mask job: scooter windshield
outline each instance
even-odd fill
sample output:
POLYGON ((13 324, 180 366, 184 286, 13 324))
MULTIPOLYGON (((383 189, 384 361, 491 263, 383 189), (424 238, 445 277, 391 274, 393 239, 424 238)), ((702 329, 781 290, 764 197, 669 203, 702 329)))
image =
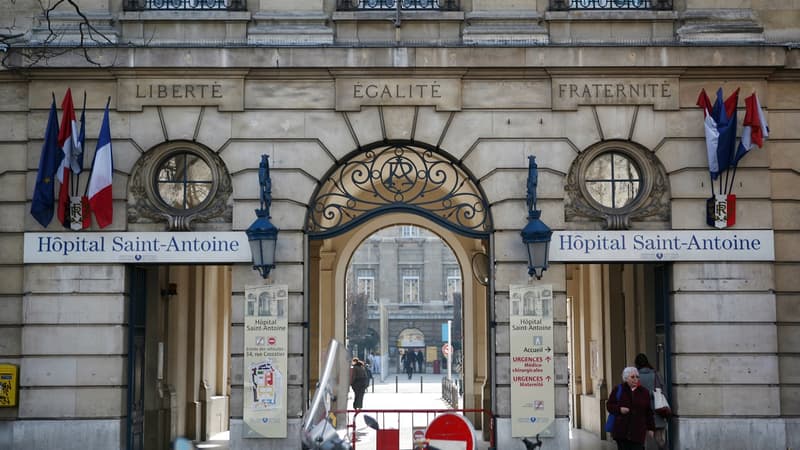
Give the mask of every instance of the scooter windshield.
POLYGON ((349 442, 343 437, 345 433, 338 431, 346 429, 346 418, 345 414, 349 384, 349 376, 350 354, 336 339, 330 341, 324 367, 309 408, 304 414, 301 439, 305 449, 320 450, 342 450, 351 448, 349 442))

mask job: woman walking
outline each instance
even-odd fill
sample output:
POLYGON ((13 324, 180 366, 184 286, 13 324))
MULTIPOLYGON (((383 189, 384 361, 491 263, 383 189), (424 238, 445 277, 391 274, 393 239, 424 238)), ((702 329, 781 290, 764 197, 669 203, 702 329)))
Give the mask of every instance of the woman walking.
MULTIPOLYGON (((645 354, 638 354, 635 359, 635 365, 639 372, 640 378, 640 384, 650 392, 651 402, 651 408, 654 409, 653 394, 655 388, 659 388, 663 391, 663 384, 657 372, 651 365, 645 354)), ((655 444, 659 450, 665 449, 666 441, 666 434, 665 430, 667 423, 666 419, 657 413, 654 416, 655 430, 654 435, 655 444)))
POLYGON ((618 450, 643 450, 647 435, 653 437, 655 428, 649 390, 639 384, 639 371, 634 367, 626 367, 623 371, 622 376, 623 382, 615 387, 610 394, 606 406, 608 412, 615 415, 612 436, 617 443, 618 450), (617 398, 617 390, 621 390, 618 400, 617 398))

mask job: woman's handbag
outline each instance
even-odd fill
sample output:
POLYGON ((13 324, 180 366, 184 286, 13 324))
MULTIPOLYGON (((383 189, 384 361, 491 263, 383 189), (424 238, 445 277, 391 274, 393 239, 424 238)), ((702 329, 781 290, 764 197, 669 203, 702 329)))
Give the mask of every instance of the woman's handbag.
MULTIPOLYGON (((613 430, 616 415, 609 412, 605 426, 605 431, 611 433, 613 430)), ((616 395, 616 399, 619 403, 621 396, 622 386, 621 383, 617 388, 616 395)))
POLYGON ((653 393, 654 407, 656 414, 660 415, 661 417, 668 418, 671 416, 671 410, 665 395, 661 392, 661 388, 655 388, 653 393))

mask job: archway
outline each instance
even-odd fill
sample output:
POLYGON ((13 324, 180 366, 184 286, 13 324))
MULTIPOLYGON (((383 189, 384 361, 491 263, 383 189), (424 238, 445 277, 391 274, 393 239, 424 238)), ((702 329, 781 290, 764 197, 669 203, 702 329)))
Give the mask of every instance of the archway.
MULTIPOLYGON (((489 237, 491 226, 488 203, 473 177, 456 162, 427 145, 407 142, 380 142, 353 153, 345 162, 333 169, 321 183, 310 204, 307 219, 309 262, 309 300, 308 323, 309 386, 314 386, 327 343, 331 338, 345 339, 345 320, 346 274, 348 262, 362 241, 377 231, 392 225, 405 224, 425 228, 436 234, 452 249, 463 278, 463 329, 472 331, 464 335, 464 408, 479 408, 491 404, 490 395, 488 290, 473 274, 472 261, 476 255, 489 253, 489 237)), ((482 422, 481 417, 471 417, 480 428, 482 422)))

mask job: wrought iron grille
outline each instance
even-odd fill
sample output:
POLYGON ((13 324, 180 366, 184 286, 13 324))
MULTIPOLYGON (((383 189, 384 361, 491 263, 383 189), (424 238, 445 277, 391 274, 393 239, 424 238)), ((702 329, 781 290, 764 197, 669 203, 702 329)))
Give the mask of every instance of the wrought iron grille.
POLYGON ((396 10, 399 1, 400 10, 432 10, 455 11, 460 10, 459 0, 338 0, 338 9, 347 11, 354 10, 396 10))
POLYGON ((125 0, 124 5, 124 9, 128 11, 159 10, 178 10, 185 11, 208 10, 237 11, 242 11, 246 10, 246 4, 245 0, 125 0))
POLYGON ((551 0, 550 5, 550 10, 672 10, 673 4, 673 0, 551 0))
POLYGON ((392 143, 373 149, 367 150, 338 167, 326 180, 309 206, 307 230, 312 237, 324 238, 341 234, 379 214, 390 211, 420 214, 453 231, 471 237, 485 237, 491 228, 488 207, 475 184, 463 170, 453 162, 432 151, 409 146, 404 143, 392 143))

